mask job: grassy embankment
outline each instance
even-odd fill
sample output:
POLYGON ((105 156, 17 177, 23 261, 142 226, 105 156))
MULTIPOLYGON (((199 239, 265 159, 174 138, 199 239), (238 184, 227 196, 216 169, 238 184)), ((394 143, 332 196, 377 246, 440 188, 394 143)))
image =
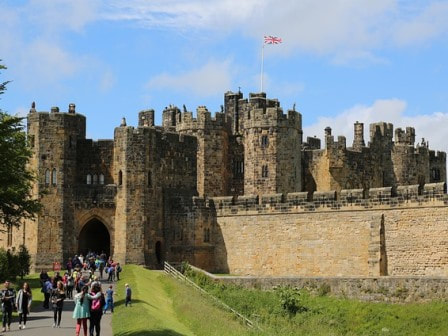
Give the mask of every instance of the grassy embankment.
POLYGON ((448 335, 448 304, 444 302, 437 302, 406 304, 394 304, 361 302, 353 300, 329 297, 323 291, 322 295, 311 295, 305 291, 300 291, 299 301, 302 311, 295 315, 289 316, 282 307, 277 291, 248 290, 232 286, 217 285, 212 283, 201 274, 196 274, 195 281, 208 291, 251 319, 257 321, 267 335, 418 335, 448 335))
POLYGON ((115 336, 141 336, 164 335, 168 336, 185 335, 256 335, 234 318, 233 316, 217 307, 208 299, 204 298, 195 290, 176 281, 160 272, 147 270, 141 267, 132 265, 125 265, 122 275, 123 280, 119 282, 115 297, 116 307, 113 317, 112 323, 115 336), (133 293, 133 302, 132 307, 124 307, 124 282, 130 283, 133 293))

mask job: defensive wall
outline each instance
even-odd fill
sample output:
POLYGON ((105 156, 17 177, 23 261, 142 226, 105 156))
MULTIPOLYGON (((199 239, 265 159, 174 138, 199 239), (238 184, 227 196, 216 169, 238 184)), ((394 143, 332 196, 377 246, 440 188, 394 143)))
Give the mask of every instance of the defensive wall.
POLYGON ((425 184, 423 189, 416 185, 399 187, 395 190, 389 187, 365 190, 344 190, 340 192, 316 192, 312 194, 305 192, 256 196, 218 197, 195 200, 197 212, 209 211, 214 213, 212 226, 215 264, 211 271, 241 275, 274 276, 379 276, 383 275, 400 276, 448 276, 448 242, 447 238, 448 200, 445 183, 425 184))

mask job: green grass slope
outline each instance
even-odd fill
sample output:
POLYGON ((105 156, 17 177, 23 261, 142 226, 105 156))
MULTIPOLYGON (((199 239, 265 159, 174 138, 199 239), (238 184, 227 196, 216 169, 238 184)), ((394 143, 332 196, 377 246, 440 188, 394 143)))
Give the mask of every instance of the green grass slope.
POLYGON ((138 266, 126 265, 122 273, 122 280, 117 284, 115 301, 116 307, 112 321, 114 336, 143 336, 164 335, 168 336, 185 335, 254 335, 257 333, 250 330, 239 322, 229 313, 225 312, 195 290, 167 276, 159 271, 151 271, 138 266), (133 292, 133 302, 131 307, 124 307, 124 286, 125 282, 129 283, 133 292))

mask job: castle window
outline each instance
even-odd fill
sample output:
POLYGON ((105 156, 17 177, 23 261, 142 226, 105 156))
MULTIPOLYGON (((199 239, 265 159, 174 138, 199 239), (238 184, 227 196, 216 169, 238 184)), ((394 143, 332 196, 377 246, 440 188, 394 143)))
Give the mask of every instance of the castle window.
POLYGON ((12 246, 12 225, 8 225, 7 228, 7 246, 12 246))
POLYGON ((233 163, 233 168, 234 176, 241 176, 244 172, 244 162, 241 160, 235 160, 233 163))
POLYGON ((45 185, 47 185, 47 187, 50 183, 50 170, 48 169, 46 169, 45 174, 45 185))
POLYGON ((152 185, 152 172, 150 171, 148 171, 147 179, 147 183, 148 187, 151 187, 152 185))
POLYGON ((98 178, 97 174, 94 174, 93 177, 93 184, 96 184, 94 185, 98 184, 98 178))
POLYGON ((268 167, 269 166, 266 165, 262 166, 262 176, 263 178, 267 178, 268 176, 268 167))
POLYGON ((52 185, 55 186, 57 185, 57 170, 54 168, 52 171, 52 185))
POLYGON ((100 174, 99 177, 99 183, 100 185, 104 185, 104 174, 100 174))
POLYGON ((261 138, 261 147, 264 148, 268 147, 269 143, 269 140, 267 135, 263 135, 261 138))
POLYGON ((92 183, 92 178, 91 174, 87 174, 87 176, 86 181, 87 185, 91 185, 92 183))
POLYGON ((118 174, 118 185, 120 185, 121 187, 123 180, 122 182, 123 178, 123 175, 121 169, 118 174))
POLYGON ((34 148, 35 144, 35 139, 34 135, 30 135, 29 138, 29 146, 32 148, 34 148))
POLYGON ((70 134, 69 139, 68 143, 70 149, 71 147, 72 149, 72 137, 70 134))

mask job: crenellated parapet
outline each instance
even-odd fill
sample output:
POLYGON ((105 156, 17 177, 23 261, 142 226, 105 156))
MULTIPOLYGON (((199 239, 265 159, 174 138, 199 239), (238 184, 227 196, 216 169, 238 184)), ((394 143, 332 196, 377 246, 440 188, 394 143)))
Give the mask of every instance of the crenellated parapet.
POLYGON ((226 216, 277 213, 289 213, 323 211, 355 211, 381 208, 416 207, 437 203, 441 205, 448 205, 448 199, 446 183, 430 183, 421 188, 417 185, 407 186, 398 186, 395 191, 393 187, 372 188, 367 190, 359 189, 343 190, 339 192, 333 191, 308 193, 302 192, 283 194, 274 194, 216 197, 207 199, 195 200, 200 210, 201 204, 208 205, 202 209, 215 209, 217 216, 226 216))
POLYGON ((177 114, 176 125, 176 132, 195 132, 200 130, 202 131, 223 130, 227 130, 230 125, 225 113, 221 112, 216 112, 214 118, 205 106, 199 106, 197 109, 196 118, 194 118, 192 112, 183 112, 177 114))

